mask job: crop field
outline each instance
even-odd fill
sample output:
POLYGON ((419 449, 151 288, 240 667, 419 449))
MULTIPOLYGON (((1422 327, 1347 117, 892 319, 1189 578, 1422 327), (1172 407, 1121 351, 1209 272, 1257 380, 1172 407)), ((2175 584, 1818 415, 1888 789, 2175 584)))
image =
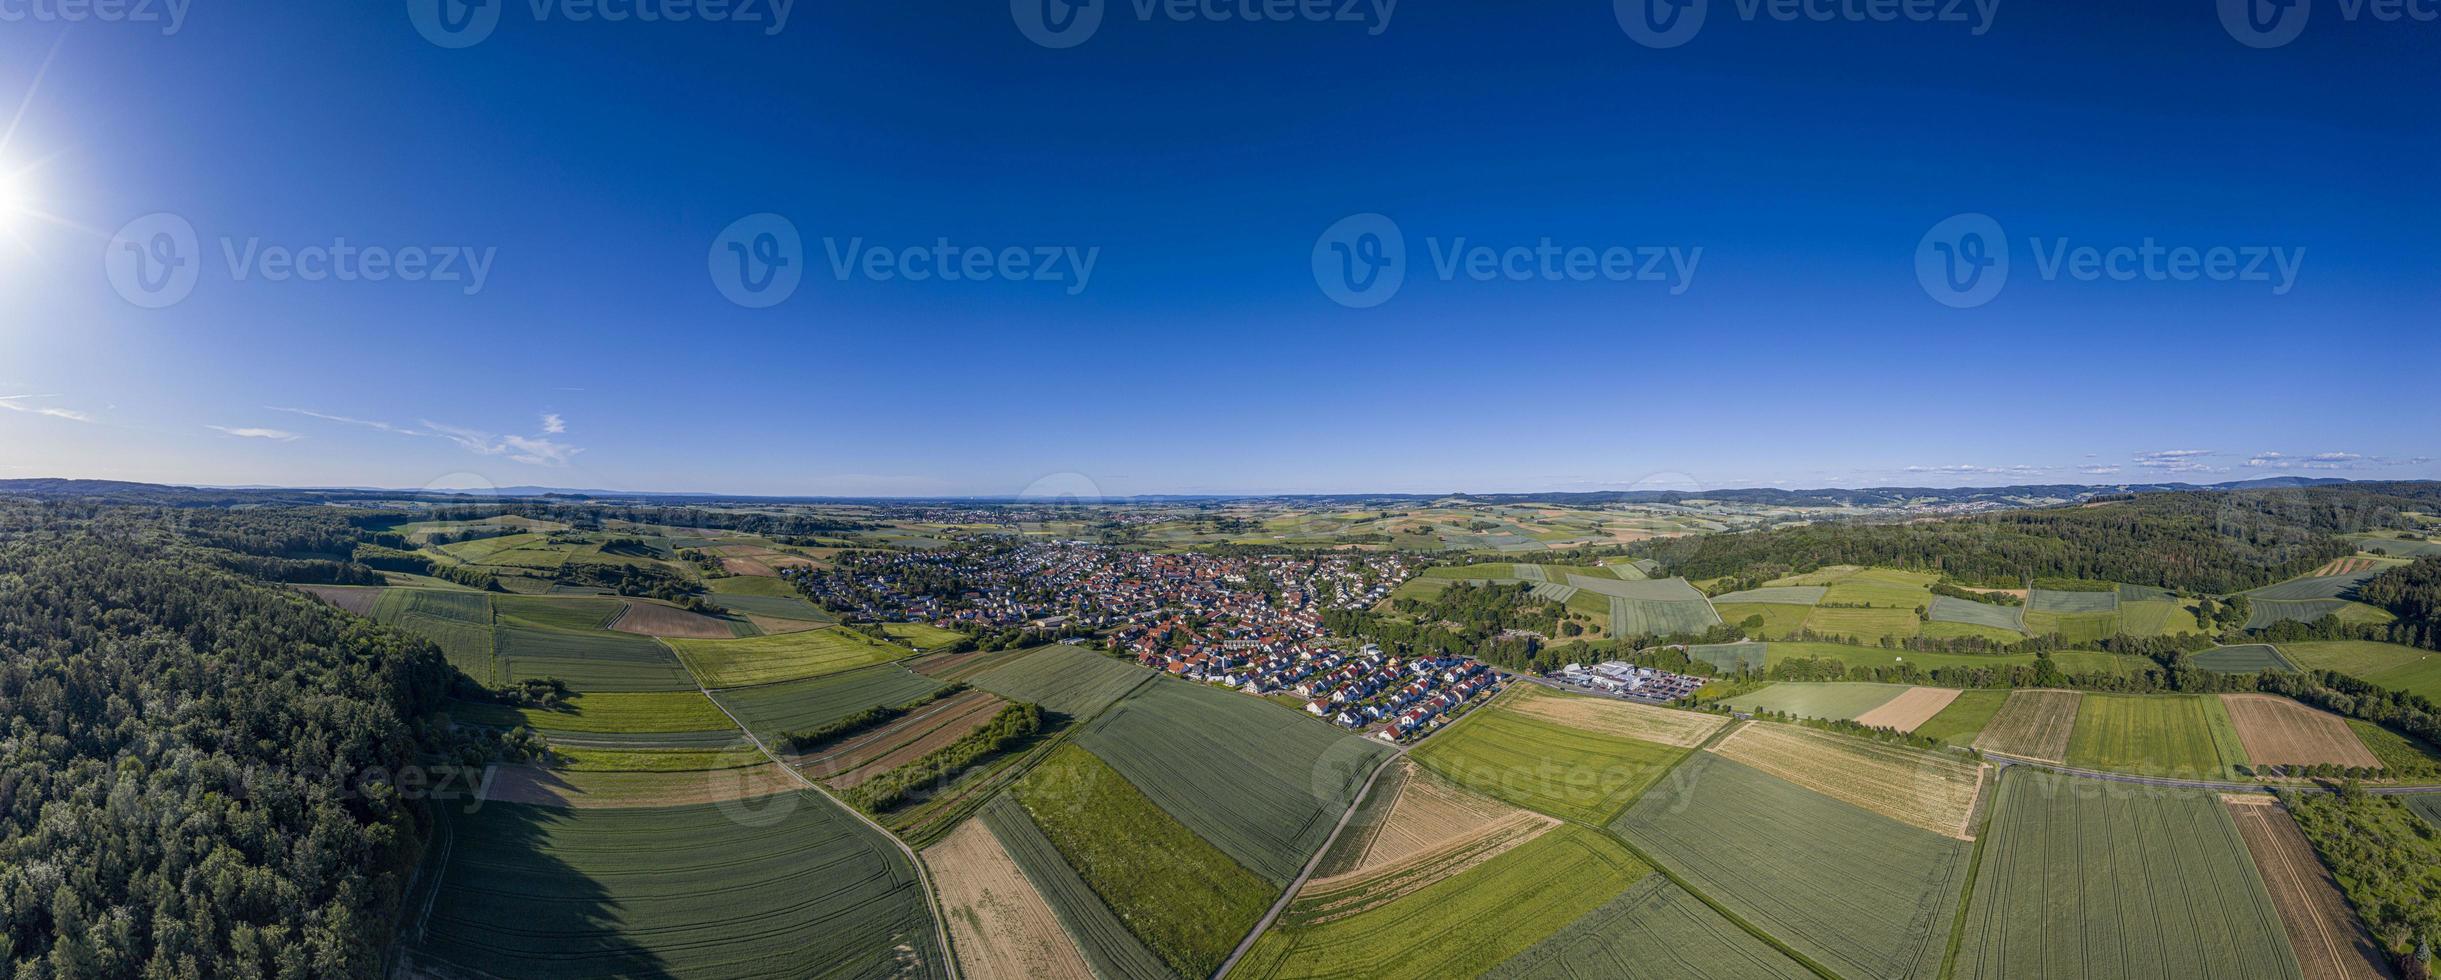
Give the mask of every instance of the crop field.
POLYGON ((1798 635, 1811 611, 1811 607, 1790 604, 1746 603, 1730 603, 1716 600, 1713 607, 1724 623, 1740 625, 1752 617, 1761 617, 1762 625, 1749 631, 1749 635, 1759 639, 1793 636, 1798 635))
MULTIPOLYGON (((1833 659, 1852 667, 1888 667, 1904 663, 1925 670, 1947 667, 2002 669, 2036 663, 2032 654, 1949 653, 1887 649, 1876 646, 1821 642, 1774 642, 1769 644, 1769 662, 1774 665, 1805 658, 1833 659)), ((2153 665, 2148 658, 2088 651, 2059 651, 2051 655, 2054 662, 2065 673, 2125 674, 2153 665)))
POLYGON ((1772 711, 1799 717, 1832 720, 1852 720, 1886 704, 1913 689, 1906 685, 1866 683, 1826 683, 1780 682, 1728 700, 1727 704, 1734 709, 1751 712, 1772 711))
POLYGON ((376 604, 385 590, 378 587, 338 586, 298 586, 299 589, 345 611, 369 618, 374 617, 376 604))
POLYGON ((769 759, 742 739, 733 747, 722 749, 626 749, 573 747, 554 747, 553 754, 558 760, 556 768, 569 772, 692 772, 769 765, 769 759))
POLYGON ((516 708, 493 704, 459 703, 453 710, 460 721, 505 727, 523 724, 549 734, 557 732, 637 734, 687 733, 713 731, 736 732, 734 724, 701 692, 691 690, 680 692, 597 692, 580 694, 569 698, 564 709, 516 708))
POLYGON ((374 618, 383 624, 397 627, 431 641, 442 650, 449 663, 487 687, 505 681, 496 659, 489 596, 483 593, 414 589, 388 589, 375 601, 374 618))
POLYGON ((2130 602, 2172 601, 2178 599, 2178 592, 2154 586, 2120 583, 2115 587, 2121 601, 2122 611, 2130 602))
POLYGON ((2083 697, 2080 692, 2057 690, 2019 690, 2009 692, 2005 703, 1973 744, 1977 749, 2031 759, 2058 762, 2066 760, 2083 697))
POLYGON ((1520 580, 1536 582, 1546 582, 1551 581, 1540 564, 1518 563, 1512 566, 1512 575, 1520 580))
POLYGON ((496 653, 502 671, 511 679, 553 677, 564 681, 571 690, 609 692, 694 691, 695 683, 671 651, 648 638, 606 631, 577 632, 533 627, 501 626, 495 631, 496 653))
POLYGON ((711 592, 725 600, 730 597, 744 596, 790 598, 800 595, 794 584, 784 579, 755 576, 724 576, 708 578, 705 583, 711 592))
POLYGON ((487 773, 482 795, 486 801, 575 808, 625 808, 674 806, 754 799, 798 790, 801 785, 776 766, 767 763, 757 766, 656 772, 555 770, 529 765, 499 765, 487 773))
POLYGON ((2347 904, 2336 883, 2286 809, 2267 797, 2243 802, 2225 797, 2222 804, 2232 819, 2278 914, 2305 980, 2385 980, 2391 976, 2388 959, 2347 904))
POLYGON ((1072 940, 1051 907, 983 821, 969 820, 921 854, 938 892, 961 976, 981 980, 1092 980, 1093 973, 1078 945, 1072 940))
POLYGON ((1830 586, 1864 571, 1864 567, 1855 565, 1829 565, 1814 571, 1787 576, 1764 583, 1767 587, 1800 586, 1830 586))
POLYGON ((804 759, 803 769, 834 788, 852 788, 949 745, 990 721, 1008 703, 986 691, 969 691, 926 706, 877 729, 824 748, 804 759))
POLYGON ((2128 601, 2123 599, 2120 609, 2122 631, 2133 636, 2164 636, 2201 632, 2190 607, 2182 602, 2162 600, 2144 600, 2128 601))
POLYGON ((965 634, 921 623, 889 623, 884 626, 885 633, 894 639, 903 641, 920 650, 927 650, 952 644, 965 639, 965 634))
POLYGON ((1747 724, 1710 750, 1721 756, 1815 792, 1919 828, 1959 839, 1972 839, 1970 823, 1985 775, 1982 765, 1946 756, 1795 726, 1757 722, 1747 724))
POLYGON ((2028 632, 2038 635, 2058 634, 2071 644, 2097 643, 2122 632, 2122 620, 2118 613, 2062 613, 2030 611, 2025 616, 2025 627, 2028 632))
POLYGON ((1729 910, 1841 975, 1899 980, 1930 980, 1939 974, 1973 845, 1848 805, 1708 752, 1687 761, 1668 788, 1646 795, 1611 827, 1729 910))
POLYGON ((1040 648, 1010 648, 996 651, 973 651, 951 654, 935 654, 920 656, 907 661, 905 665, 915 672, 949 682, 963 682, 991 668, 1026 657, 1040 648))
POLYGON ((1928 615, 1931 622, 1970 624, 2015 632, 2023 628, 2024 607, 1995 605, 1947 596, 1934 596, 1928 608, 1928 615))
POLYGON ((1821 606, 1811 610, 1804 623, 1805 628, 1817 634, 1851 637, 1868 641, 1878 640, 1884 637, 1905 638, 1918 635, 1923 625, 1912 604, 1905 607, 1885 606, 1869 608, 1856 608, 1821 606))
POLYGON ((2290 658, 2309 669, 2334 671, 2382 686, 2415 693, 2441 703, 2441 653, 2402 645, 2368 641, 2317 641, 2284 644, 2283 649, 2290 658))
MULTIPOLYGON (((1770 644, 1756 642, 1723 644, 1690 644, 1685 652, 1695 661, 1709 664, 1722 673, 1732 673, 1742 670, 1760 670, 1768 664, 1770 644)), ((1736 622, 1728 616, 1724 610, 1724 618, 1736 622)), ((1788 607, 1755 607, 1760 608, 1792 608, 1788 607)))
POLYGON ((1606 575, 1569 574, 1568 583, 1582 590, 1612 597, 1655 602, 1705 602, 1706 597, 1683 578, 1634 580, 1618 580, 1606 575))
POLYGON ((2353 604, 2342 599, 2250 599, 2250 614, 2244 627, 2251 630, 2264 629, 2281 621, 2313 622, 2325 616, 2340 614, 2353 604))
POLYGON ((656 603, 629 600, 608 628, 621 632, 644 636, 704 639, 722 639, 737 636, 736 630, 728 622, 698 613, 656 603))
POLYGON ((1537 585, 1532 591, 1534 596, 1548 601, 1565 604, 1581 591, 1578 587, 1552 582, 1544 582, 1537 585))
POLYGON ((845 718, 868 708, 900 705, 946 686, 942 682, 914 673, 896 664, 882 664, 809 679, 718 691, 713 697, 759 738, 774 743, 786 731, 808 731, 845 718))
POLYGON ((1971 746, 2007 702, 2009 692, 1992 690, 1963 690, 1941 712, 1917 727, 1912 734, 1938 739, 1947 745, 1964 747, 1971 746))
POLYGON ((2066 761, 2071 766, 2155 776, 2209 779, 2230 779, 2232 767, 2249 761, 2227 712, 2218 698, 2192 695, 2154 696, 2087 694, 2081 702, 2066 761))
POLYGON ((1460 785, 1510 803, 1552 815, 1598 825, 1609 820, 1685 756, 1685 749, 1639 740, 1590 732, 1515 713, 1498 704, 1477 710, 1411 752, 1410 758, 1460 785))
POLYGON ((1776 604, 1810 606, 1820 603, 1828 589, 1822 586, 1782 586, 1761 588, 1723 594, 1712 599, 1716 603, 1776 604))
POLYGON ((1599 908, 1483 975, 1489 980, 1813 980, 1815 975, 1782 953, 1734 924, 1660 874, 1650 875, 1599 908))
POLYGON ((524 626, 567 631, 592 631, 605 629, 608 622, 621 611, 623 603, 618 599, 587 597, 547 597, 502 595, 491 598, 496 622, 503 626, 524 626))
POLYGON ((2339 716, 2321 711, 2282 696, 2232 693, 2220 697, 2251 765, 2304 766, 2327 764, 2352 767, 2378 767, 2380 763, 2339 716))
POLYGON ((801 972, 808 963, 823 964, 833 976, 903 973, 936 978, 949 975, 937 954, 928 902, 913 867, 887 842, 834 805, 808 794, 787 794, 752 805, 756 820, 737 820, 737 804, 635 809, 571 809, 491 803, 470 814, 445 807, 452 828, 429 917, 407 928, 415 954, 500 976, 539 979, 609 976, 746 976, 801 972))
POLYGON ((721 640, 673 639, 666 640, 705 687, 723 688, 777 682, 840 672, 905 657, 907 651, 879 643, 851 630, 835 627, 769 636, 721 640))
POLYGON ((1107 762, 1159 807, 1244 866, 1280 885, 1290 881, 1323 843, 1389 749, 1379 743, 1349 735, 1291 709, 1208 686, 1160 679, 1115 705, 1077 736, 1077 742, 1107 762))
POLYGON ((1090 718, 1154 675, 1153 671, 1128 662, 1072 646, 1056 644, 972 675, 968 683, 1015 700, 1039 704, 1047 711, 1075 718, 1090 718))
MULTIPOLYGON (((767 596, 748 594, 719 594, 714 597, 714 602, 735 612, 749 616, 824 624, 837 623, 836 617, 793 595, 787 596, 767 596)), ((735 578, 715 580, 770 581, 775 580, 752 578, 735 578)))
POLYGON ((2356 719, 2346 719, 2346 723, 2359 740, 2381 763, 2384 768, 2395 770, 2411 770, 2430 765, 2441 765, 2441 751, 2421 742, 2374 723, 2356 719))
POLYGON ((1728 719, 1715 715, 1653 706, 1631 702, 1561 693, 1533 684, 1523 684, 1500 706, 1502 710, 1579 730, 1686 748, 1697 746, 1728 723, 1728 719))
POLYGON ((1610 597, 1611 636, 1699 634, 1723 622, 1711 605, 1700 598, 1693 600, 1657 600, 1610 597))
POLYGON ((2418 539, 2403 539, 2365 535, 2356 537, 2355 542, 2362 552, 2409 558, 2434 556, 2441 555, 2441 542, 2418 539))
POLYGON ((2033 589, 2028 598, 2026 608, 2030 612, 2065 614, 2115 613, 2119 607, 2119 593, 2115 590, 2098 592, 2064 591, 2033 589))
POLYGON ((1188 978, 1210 975, 1268 909, 1279 887, 1240 865, 1154 803, 1109 765, 1072 742, 1061 746, 1016 784, 1012 791, 1033 823, 1082 879, 1149 949, 1188 978))
POLYGON ((1046 903, 1097 976, 1117 980, 1172 980, 1178 975, 1140 941, 1067 862, 1022 807, 1006 794, 994 796, 977 814, 976 821, 986 826, 1046 903))
POLYGON ((2245 592, 2250 600, 2285 600, 2338 599, 2351 597, 2359 586, 2382 573, 2385 569, 2374 566, 2368 561, 2364 567, 2338 574, 2303 577, 2245 592))
POLYGON ((1306 921, 1315 923, 1363 915, 1471 870, 1529 842, 1561 824, 1556 818, 1509 808, 1506 817, 1474 833, 1393 864, 1383 865, 1344 875, 1309 880, 1297 896, 1296 908, 1306 921))
POLYGON ((1341 916, 1302 902, 1294 902, 1230 975, 1252 978, 1342 977, 1451 977, 1476 975, 1531 947, 1558 929, 1595 909, 1652 871, 1618 843, 1589 828, 1562 825, 1472 869, 1367 911, 1341 916))
POLYGON ((1519 810, 1459 789, 1401 759, 1386 772, 1305 887, 1305 894, 1333 891, 1343 885, 1360 884, 1374 876, 1499 833, 1511 824, 1551 825, 1551 818, 1519 810))
POLYGON ((2219 647, 2191 655, 2188 660, 2199 669, 2219 673, 2253 674, 2266 669, 2295 672, 2298 668, 2270 644, 2246 644, 2219 647))
POLYGON ((2436 827, 2441 829, 2441 794, 2419 794, 2406 797, 2404 801, 2411 810, 2436 827))
POLYGON ((1912 732, 1945 709, 1960 693, 1958 689, 1922 687, 1912 688, 1893 699, 1855 718, 1858 723, 1872 727, 1888 728, 1904 732, 1912 732))
POLYGON ((2203 978, 2300 976, 2274 909, 2235 826, 2214 794, 2126 788, 2021 768, 2003 777, 1963 933, 1955 974, 1964 980, 2026 976, 2203 978))

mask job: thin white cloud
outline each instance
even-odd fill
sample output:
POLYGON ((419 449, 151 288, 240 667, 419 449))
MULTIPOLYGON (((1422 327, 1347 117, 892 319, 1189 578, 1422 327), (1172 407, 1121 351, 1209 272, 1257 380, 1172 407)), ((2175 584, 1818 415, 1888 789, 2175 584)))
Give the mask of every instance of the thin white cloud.
POLYGON ((2303 456, 2296 456, 2277 451, 2263 451, 2255 454, 2245 462, 2248 467, 2284 470, 2309 470, 2332 471, 2355 469, 2361 464, 2386 465, 2390 462, 2379 458, 2369 458, 2353 452, 2326 452, 2303 456))
POLYGON ((562 416, 556 413, 547 413, 542 415, 542 430, 544 434, 563 434, 566 430, 566 425, 562 416))
POLYGON ((2135 453, 2132 457, 2136 466, 2148 469, 2177 473, 2221 472, 2228 469, 2203 462, 2203 458, 2216 455, 2215 451, 2200 449, 2173 449, 2135 453))
POLYGON ((2115 465, 2086 465, 2079 468, 2080 474, 2097 476, 2118 474, 2123 467, 2115 465))
POLYGON ((23 404, 24 401, 61 397, 57 395, 15 395, 11 396, 0 396, 0 409, 83 423, 95 423, 95 419, 87 413, 64 408, 39 406, 23 404))
POLYGON ((2015 464, 2004 466, 1990 466, 1970 464, 1932 465, 1912 465, 1905 467, 1905 472, 1965 475, 2031 475, 2047 472, 2048 468, 2024 464, 2015 464))
POLYGON ((297 408, 266 406, 267 410, 293 414, 338 423, 369 428, 396 434, 420 437, 429 434, 396 426, 386 422, 353 418, 297 408))
POLYGON ((206 427, 234 437, 280 441, 294 441, 302 437, 295 433, 277 429, 257 427, 231 427, 216 425, 207 425, 206 427))
POLYGON ((546 438, 511 435, 498 435, 478 430, 440 424, 427 420, 418 420, 422 426, 478 455, 505 456, 514 461, 543 466, 563 466, 582 449, 546 438))

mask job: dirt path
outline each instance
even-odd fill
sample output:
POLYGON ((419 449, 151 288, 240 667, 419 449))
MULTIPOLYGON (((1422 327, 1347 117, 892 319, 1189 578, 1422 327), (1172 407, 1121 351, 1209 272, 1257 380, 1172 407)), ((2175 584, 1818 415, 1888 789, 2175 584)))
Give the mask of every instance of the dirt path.
POLYGON ((1224 978, 1285 910, 1323 860, 1372 789, 1379 776, 1406 753, 1402 747, 1384 759, 1369 776, 1365 784, 1336 824, 1321 848, 1317 850, 1274 904, 1213 974, 1213 980, 1224 978))

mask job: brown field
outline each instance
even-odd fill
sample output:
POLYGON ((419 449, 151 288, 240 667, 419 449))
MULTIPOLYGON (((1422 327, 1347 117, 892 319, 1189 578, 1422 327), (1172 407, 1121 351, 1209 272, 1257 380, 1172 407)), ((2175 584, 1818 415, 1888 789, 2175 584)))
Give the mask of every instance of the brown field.
POLYGON ((2334 882, 2285 808, 2273 804, 2239 803, 2224 797, 2225 806, 2236 824, 2279 913, 2306 980, 2386 980, 2392 976, 2385 957, 2343 899, 2334 882))
POLYGON ((1912 732, 1948 706, 1961 693, 1958 689, 1914 687, 1890 701, 1857 717, 1855 721, 1866 726, 1890 728, 1904 732, 1912 732))
POLYGON ((819 562, 802 556, 780 553, 770 553, 757 557, 761 562, 776 569, 792 567, 811 569, 821 567, 819 562))
POLYGON ((1022 980, 1041 977, 1050 980, 1092 980, 1093 975, 1078 947, 1059 922, 1053 910, 981 820, 971 818, 922 854, 943 908, 960 974, 975 980, 1022 980))
POLYGON ((2252 764, 2290 766, 2326 763, 2344 766, 2380 767, 2379 762, 2340 717, 2322 712, 2284 697, 2256 694, 2225 694, 2221 696, 2248 757, 2252 764))
POLYGON ((304 591, 342 610, 361 616, 370 617, 383 589, 366 587, 314 586, 298 586, 304 591))
POLYGON ((1932 754, 1796 726, 1757 722, 1747 724, 1714 747, 1712 752, 1821 794, 1950 837, 1971 841, 1971 820, 1984 780, 1983 766, 1932 754))
POLYGON ((756 558, 734 557, 724 557, 720 559, 724 570, 735 575, 745 575, 769 577, 777 577, 778 573, 772 566, 756 558))
POLYGON ((483 800, 579 808, 617 808, 674 806, 747 799, 796 790, 802 786, 775 765, 693 772, 583 772, 551 770, 529 765, 499 765, 490 769, 482 795, 483 800))
POLYGON ((908 662, 907 666, 917 673, 943 681, 961 682, 977 674, 1030 653, 1039 648, 1012 648, 998 651, 972 651, 961 653, 937 654, 920 657, 908 662))
MULTIPOLYGON (((1296 897, 1299 914, 1315 916, 1314 922, 1328 922, 1369 911, 1467 871, 1537 837, 1560 824, 1557 819, 1523 810, 1510 810, 1503 816, 1391 863, 1378 864, 1347 874, 1309 880, 1296 897)), ((1445 812, 1434 819, 1448 818, 1445 812)))
POLYGON ((2343 558, 2333 560, 2312 573, 2310 577, 2319 577, 2357 573, 2370 570, 2380 564, 2371 558, 2343 558))
POLYGON ((808 761, 803 768, 809 774, 839 788, 849 788, 948 745, 986 722, 1007 703, 986 691, 969 691, 915 712, 861 738, 855 739, 808 761))
POLYGON ((1503 703, 1503 709, 1573 728, 1681 747, 1693 747, 1700 744, 1729 721, 1717 716, 1592 697, 1564 695, 1531 684, 1519 685, 1519 693, 1503 703))
POLYGON ((746 618, 763 631, 766 635, 798 632, 821 628, 827 624, 788 619, 783 619, 751 614, 746 618))
POLYGON ((1308 890, 1331 891, 1500 832, 1519 820, 1549 825, 1555 820, 1469 793, 1415 768, 1403 759, 1395 764, 1404 768, 1404 778, 1393 780, 1396 796, 1378 828, 1362 844, 1362 850, 1344 872, 1313 879, 1308 890))
POLYGON ((2045 690, 2019 690, 2011 693, 2000 710, 1974 742, 1976 749, 2056 763, 2063 762, 2081 702, 2081 694, 2073 691, 2045 690))
POLYGON ((709 616, 655 603, 629 601, 608 627, 617 631, 648 636, 708 639, 728 639, 736 635, 728 625, 709 616))

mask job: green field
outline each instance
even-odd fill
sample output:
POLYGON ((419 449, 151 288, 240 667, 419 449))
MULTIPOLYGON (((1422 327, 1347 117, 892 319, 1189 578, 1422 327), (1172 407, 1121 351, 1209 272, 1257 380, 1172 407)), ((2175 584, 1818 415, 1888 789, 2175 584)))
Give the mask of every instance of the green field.
POLYGON ((460 721, 506 727, 522 724, 550 734, 558 732, 614 734, 685 733, 715 731, 736 732, 736 727, 722 711, 699 691, 678 692, 603 692, 582 694, 569 699, 564 709, 514 708, 500 705, 459 702, 453 710, 460 721))
POLYGON ((1760 639, 1766 639, 1798 635, 1812 609, 1807 606, 1771 603, 1716 603, 1714 609, 1724 622, 1731 625, 1742 625, 1749 617, 1760 616, 1763 620, 1762 626, 1748 630, 1748 636, 1760 639))
POLYGON ((883 626, 886 636, 903 641, 920 650, 929 650, 949 645, 966 639, 965 634, 920 623, 890 623, 883 626))
POLYGON ((2165 636, 2203 632, 2197 624, 2190 606, 2182 602, 2163 600, 2122 601, 2121 608, 2121 630, 2131 636, 2165 636))
POLYGON ((2247 644, 2219 647, 2194 654, 2188 659, 2196 668, 2217 673, 2253 674, 2268 669, 2293 672, 2298 668, 2270 644, 2247 644))
POLYGON ((490 596, 483 593, 412 589, 389 589, 376 600, 373 618, 378 622, 399 628, 430 641, 440 648, 449 663, 485 687, 506 682, 495 655, 490 596))
POLYGON ((493 597, 492 604, 498 624, 537 627, 549 629, 580 631, 599 630, 621 610, 623 603, 618 599, 587 597, 555 598, 504 595, 493 597))
POLYGON ((2064 615, 2114 613, 2118 611, 2120 595, 2116 589, 2108 591, 2065 591, 2034 589, 2028 594, 2026 610, 2030 613, 2047 613, 2064 615))
POLYGON ((2004 606, 1945 596, 1934 596, 1928 609, 1929 620, 1934 623, 1970 624, 1984 626, 2014 634, 2022 630, 2024 608, 2016 606, 2004 606))
POLYGON ((1968 867, 1971 845, 1853 807, 1709 753, 1699 753, 1674 774, 1668 787, 1646 795, 1612 827, 1715 901, 1807 956, 1846 976, 1928 980, 1938 976, 1968 867))
POLYGON ((555 747, 553 751, 557 759, 557 768, 575 772, 688 772, 732 769, 768 764, 769 759, 742 739, 736 746, 724 749, 642 749, 567 747, 555 747))
POLYGON ((809 730, 843 719, 864 709, 902 704, 945 687, 941 681, 919 675, 895 664, 881 664, 813 678, 718 691, 713 697, 759 738, 775 743, 783 732, 809 730))
POLYGON ((1114 769, 1075 744, 1061 745, 1012 789, 1028 815, 1093 892, 1122 918, 1146 946, 1186 977, 1209 976, 1267 910, 1279 888, 1238 864, 1147 798, 1114 769))
POLYGON ((2307 669, 2334 671, 2385 687, 2415 693, 2441 704, 2441 653, 2402 645, 2367 641, 2317 641, 2282 644, 2282 649, 2291 659, 2307 669))
MULTIPOLYGON (((2384 768, 2406 773, 2429 772, 2433 767, 2441 766, 2441 751, 2372 722, 2351 718, 2344 721, 2384 768)), ((2408 778, 2424 781, 2432 777, 2412 775, 2408 778)))
POLYGON ((1805 628, 1817 634, 1850 637, 1874 642, 1884 637, 1905 638, 1918 635, 1922 625, 1914 606, 1900 607, 1848 608, 1823 606, 1812 609, 1806 619, 1805 628))
POLYGON ((1850 720, 1881 706, 1908 690, 1908 685, 1865 683, 1823 683, 1779 682, 1727 701, 1731 708, 1747 712, 1776 711, 1799 717, 1834 720, 1850 720))
MULTIPOLYGON (((1892 650, 1871 646, 1836 643, 1771 642, 1769 658, 1773 665, 1808 657, 1838 660, 1850 667, 1890 667, 1906 664, 1927 671, 1942 668, 1983 668, 2003 671, 2014 666, 2032 666, 2036 661, 2034 654, 1979 654, 1892 650)), ((2052 660, 2060 670, 2071 673, 2131 674, 2153 665, 2148 658, 2091 651, 2062 651, 2052 654, 2052 660)))
POLYGON ((2221 700, 2211 696, 2143 696, 2088 693, 2082 698, 2066 761, 2071 766, 2164 777, 2210 779, 2234 778, 2231 767, 2248 761, 2221 700))
POLYGON ((1952 746, 1969 746, 2006 702, 2009 692, 2000 690, 1969 690, 1961 692, 1947 707, 1915 729, 1913 735, 1937 739, 1952 746))
POLYGON ((1118 980, 1169 980, 1177 976, 1157 954, 1143 944, 1112 909, 1081 878, 1021 806, 1005 793, 993 797, 977 814, 1049 906, 1098 976, 1118 980))
POLYGON ((1771 643, 1734 643, 1730 644, 1691 644, 1686 650, 1688 656, 1693 660, 1711 665, 1721 673, 1734 673, 1741 669, 1760 670, 1768 664, 1771 643))
POLYGON ((2090 782, 2022 767, 2007 771, 1998 793, 1956 965, 1956 976, 1965 980, 2012 977, 2300 977, 2279 916, 2234 823, 2215 794, 2166 791, 2100 792, 2090 782))
POLYGON ((2390 622, 2395 617, 2385 610, 2361 603, 2338 599, 2251 599, 2250 614, 2244 626, 2250 630, 2265 629, 2278 622, 2291 621, 2310 623, 2327 616, 2337 616, 2342 623, 2362 623, 2377 624, 2390 622))
POLYGON ((2410 809, 2423 819, 2437 828, 2441 828, 2441 794, 2419 794, 2406 797, 2404 801, 2410 809))
POLYGON ((1948 622, 1926 622, 1921 625, 1918 635, 1924 639, 1943 640, 1975 638, 1998 644, 2014 643, 2024 639, 2026 634, 2014 629, 2008 629, 1972 624, 1948 622))
POLYGON ((1608 822, 1687 753, 1684 749, 1633 739, 1584 731, 1508 712, 1496 705, 1476 711, 1412 751, 1411 758, 1452 781, 1498 799, 1552 815, 1597 825, 1608 822))
POLYGON ((641 809, 565 809, 492 802, 469 814, 444 806, 449 831, 434 853, 446 855, 429 915, 401 929, 417 955, 507 978, 803 975, 811 964, 824 976, 906 975, 946 978, 926 897, 912 865, 880 835, 814 794, 783 794, 753 803, 641 809))
POLYGON ((1709 603, 1699 598, 1691 600, 1660 600, 1612 597, 1608 598, 1611 636, 1700 634, 1723 621, 1709 603))
POLYGON ((1817 586, 1781 586, 1768 587, 1723 594, 1713 598, 1714 604, 1783 604, 1805 606, 1815 605, 1822 601, 1827 591, 1827 587, 1817 586))
POLYGON ((2249 591, 2244 594, 2252 600, 2282 600, 2337 599, 2351 596, 2360 585, 2388 570, 2379 566, 2359 572, 2337 575, 2304 577, 2249 591))
POLYGON ((716 689, 777 682, 840 672, 904 657, 907 652, 839 626, 759 637, 714 640, 673 638, 665 640, 704 686, 716 689))
POLYGON ((705 583, 712 593, 724 600, 729 597, 740 596, 753 596, 787 598, 797 598, 800 594, 794 584, 787 579, 758 575, 731 575, 708 578, 705 583))
POLYGON ((1565 924, 1579 920, 1635 881, 1652 876, 1650 869, 1614 840, 1590 828, 1563 824, 1476 867, 1365 911, 1332 919, 1314 907, 1293 903, 1230 975, 1256 978, 1389 977, 1473 977, 1524 951, 1565 924))
POLYGON ((718 594, 712 599, 715 603, 739 614, 761 616, 779 619, 828 624, 837 622, 836 618, 795 595, 769 596, 750 594, 718 594))
POLYGON ((1376 767, 1392 751, 1381 743, 1347 734, 1302 713, 1269 702, 1201 684, 1161 678, 1113 706, 1077 736, 1077 742, 1107 762, 1154 803, 1242 865, 1280 885, 1287 883, 1320 847, 1376 767))
POLYGON ((1077 718, 1090 718, 1152 676, 1155 672, 1132 663, 1071 646, 1062 645, 1049 647, 973 675, 971 685, 1017 701, 1040 704, 1045 710, 1077 718))
POLYGON ((1590 980, 1609 977, 1619 980, 1811 980, 1815 975, 1781 952, 1732 923, 1662 875, 1650 875, 1598 909, 1483 975, 1490 980, 1590 980))
POLYGON ((2116 635, 2122 631, 2122 619, 2117 612, 2084 613, 2065 613, 2030 611, 2025 616, 2026 630, 2037 635, 2060 635, 2069 643, 2096 643, 2116 635))
POLYGON ((695 682, 671 651, 651 638, 609 631, 576 632, 567 630, 502 625, 494 633, 500 669, 511 679, 555 677, 577 691, 625 692, 695 690, 695 682))

